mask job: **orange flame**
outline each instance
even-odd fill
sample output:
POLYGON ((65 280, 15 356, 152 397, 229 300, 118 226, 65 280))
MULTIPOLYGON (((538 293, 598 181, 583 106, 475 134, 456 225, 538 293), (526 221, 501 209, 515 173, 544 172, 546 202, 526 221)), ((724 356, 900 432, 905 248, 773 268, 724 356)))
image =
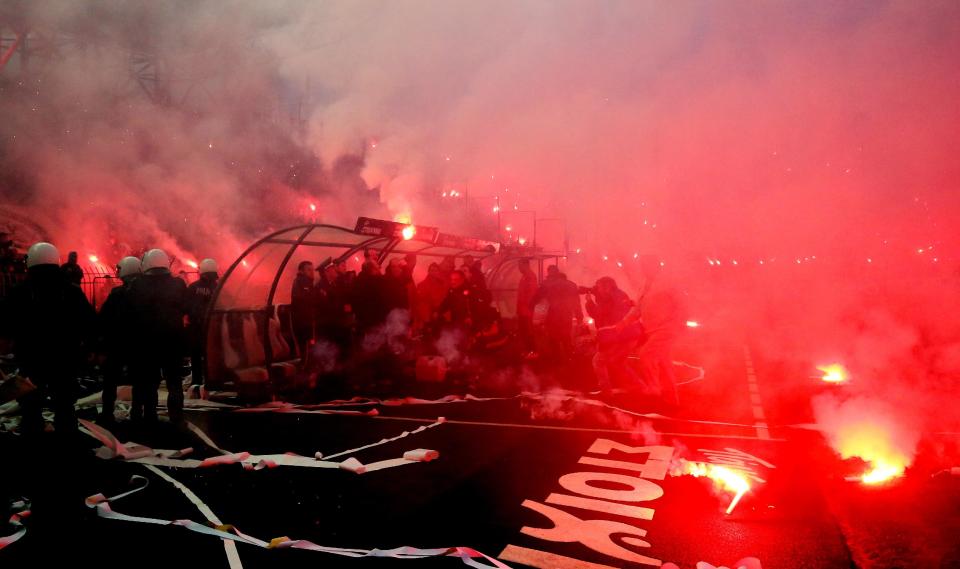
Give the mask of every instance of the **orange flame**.
POLYGON ((836 446, 842 458, 858 457, 869 463, 869 469, 862 476, 853 478, 869 485, 876 485, 903 476, 906 468, 910 463, 910 458, 906 453, 898 449, 887 430, 877 424, 862 422, 845 426, 837 434, 836 446))
POLYGON ((412 225, 408 225, 401 230, 401 233, 404 240, 410 240, 415 236, 416 232, 416 228, 412 225))
POLYGON ((187 260, 189 261, 186 261, 186 264, 195 269, 199 267, 198 266, 197 262, 191 260, 187 260))
POLYGON ((99 260, 98 256, 94 254, 92 254, 88 256, 89 261, 92 263, 97 263, 99 260))
POLYGON ((309 203, 309 208, 312 212, 316 212, 317 208, 317 207, 315 204, 311 203, 310 205, 309 203))
POLYGON ((734 497, 726 510, 725 514, 730 514, 738 504, 744 494, 750 490, 750 485, 746 477, 733 469, 708 463, 682 461, 681 466, 671 474, 675 476, 682 475, 689 475, 696 478, 703 477, 710 478, 717 488, 734 493, 734 497))
POLYGON ((816 368, 824 373, 821 379, 825 382, 832 383, 841 383, 847 380, 848 375, 846 370, 841 364, 832 364, 825 366, 819 366, 816 368))
POLYGON ((904 472, 904 467, 900 466, 887 465, 881 462, 874 465, 872 469, 863 475, 862 474, 861 480, 864 484, 873 485, 879 484, 898 477, 902 476, 904 472))

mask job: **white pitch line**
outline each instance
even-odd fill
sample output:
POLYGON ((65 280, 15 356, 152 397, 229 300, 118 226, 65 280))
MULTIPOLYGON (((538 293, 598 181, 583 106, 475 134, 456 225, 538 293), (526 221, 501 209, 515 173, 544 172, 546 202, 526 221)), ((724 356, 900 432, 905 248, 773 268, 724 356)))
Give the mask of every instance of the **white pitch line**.
POLYGON ((750 350, 748 346, 744 344, 744 356, 748 388, 750 395, 752 413, 755 421, 754 425, 757 433, 757 437, 764 440, 770 440, 770 436, 767 422, 761 399, 759 393, 759 388, 758 381, 750 350))

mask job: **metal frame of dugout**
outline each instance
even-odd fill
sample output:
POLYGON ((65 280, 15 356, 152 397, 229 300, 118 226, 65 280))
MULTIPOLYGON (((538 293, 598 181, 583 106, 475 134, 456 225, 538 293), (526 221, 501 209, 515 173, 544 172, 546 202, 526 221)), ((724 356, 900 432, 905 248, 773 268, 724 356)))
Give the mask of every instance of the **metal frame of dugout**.
POLYGON ((510 293, 508 274, 516 271, 516 260, 530 258, 536 270, 542 270, 544 261, 551 258, 559 260, 563 254, 545 254, 531 248, 501 248, 499 243, 441 233, 435 229, 360 217, 355 229, 323 224, 300 225, 276 231, 255 242, 234 261, 224 274, 213 296, 206 317, 204 344, 206 356, 206 382, 211 389, 222 389, 231 386, 242 392, 242 384, 270 384, 294 377, 302 354, 297 353, 290 316, 290 293, 297 266, 305 260, 316 264, 346 261, 349 269, 358 271, 363 260, 361 253, 367 249, 377 250, 380 263, 410 254, 438 261, 444 258, 470 256, 476 259, 496 259, 486 272, 495 303, 510 316, 514 310, 509 302, 499 298, 510 293))

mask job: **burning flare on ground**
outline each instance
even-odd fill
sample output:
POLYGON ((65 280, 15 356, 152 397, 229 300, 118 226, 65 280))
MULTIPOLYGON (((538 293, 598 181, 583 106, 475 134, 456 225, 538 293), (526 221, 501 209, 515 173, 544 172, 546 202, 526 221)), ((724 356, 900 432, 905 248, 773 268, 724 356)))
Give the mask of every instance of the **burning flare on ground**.
POLYGON ((670 474, 674 476, 689 475, 696 478, 705 477, 710 478, 718 489, 734 493, 734 497, 724 513, 731 514, 745 493, 750 490, 750 484, 744 475, 733 469, 708 463, 694 462, 683 460, 670 474))
POLYGON ((823 376, 821 378, 824 382, 831 383, 841 383, 846 381, 848 377, 847 371, 841 364, 831 364, 826 366, 818 366, 817 369, 823 372, 823 376))
POLYGON ((866 423, 852 424, 844 428, 838 434, 837 447, 843 459, 855 457, 861 458, 869 464, 869 470, 860 476, 851 478, 869 485, 876 485, 903 476, 905 469, 910 463, 910 458, 904 453, 897 449, 890 435, 880 425, 866 423))
POLYGON ((920 430, 911 417, 898 402, 865 396, 850 397, 841 400, 837 393, 827 393, 814 398, 812 404, 817 424, 841 459, 859 458, 866 463, 862 473, 845 479, 871 485, 880 484, 902 476, 913 460, 920 438, 920 430))

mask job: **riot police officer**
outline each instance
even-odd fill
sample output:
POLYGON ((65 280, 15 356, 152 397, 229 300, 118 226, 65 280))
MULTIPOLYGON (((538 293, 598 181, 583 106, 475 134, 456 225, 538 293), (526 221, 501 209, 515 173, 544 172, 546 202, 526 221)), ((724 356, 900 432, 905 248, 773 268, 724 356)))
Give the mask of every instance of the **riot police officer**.
POLYGON ((153 249, 145 253, 141 264, 142 276, 135 280, 129 291, 129 298, 135 326, 133 355, 134 362, 132 421, 154 422, 157 418, 158 386, 164 380, 168 389, 167 407, 170 420, 178 424, 182 419, 183 400, 182 369, 183 359, 186 349, 184 319, 188 311, 186 283, 170 273, 170 260, 166 253, 159 249, 153 249))
POLYGON ((47 395, 51 397, 55 413, 54 425, 57 432, 63 435, 76 433, 77 425, 74 407, 77 394, 77 376, 86 359, 87 343, 95 321, 95 312, 80 288, 70 284, 60 268, 60 259, 58 249, 49 243, 39 242, 30 247, 27 254, 28 275, 26 280, 14 289, 5 300, 0 320, 7 336, 14 341, 14 352, 22 374, 35 385, 36 389, 19 399, 22 412, 22 432, 27 436, 38 434, 44 430, 42 408, 47 395))

